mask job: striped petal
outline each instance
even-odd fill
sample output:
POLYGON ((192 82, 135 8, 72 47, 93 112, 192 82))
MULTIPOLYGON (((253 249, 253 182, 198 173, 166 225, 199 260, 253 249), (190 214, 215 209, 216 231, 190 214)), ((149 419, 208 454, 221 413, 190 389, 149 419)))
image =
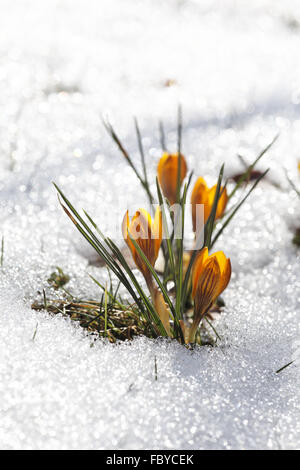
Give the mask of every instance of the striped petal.
POLYGON ((206 247, 205 246, 197 256, 196 260, 194 262, 192 278, 192 296, 194 299, 199 280, 199 278, 203 268, 203 266, 208 257, 208 248, 206 247))

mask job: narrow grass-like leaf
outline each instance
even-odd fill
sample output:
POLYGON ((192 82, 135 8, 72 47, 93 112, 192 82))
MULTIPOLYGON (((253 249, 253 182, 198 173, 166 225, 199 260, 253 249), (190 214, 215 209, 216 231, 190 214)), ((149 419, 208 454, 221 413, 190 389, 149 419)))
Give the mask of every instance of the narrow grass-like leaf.
POLYGON ((139 293, 146 307, 150 314, 152 319, 162 335, 166 334, 165 330, 157 313, 155 309, 140 285, 126 261, 119 249, 112 240, 108 239, 109 242, 114 252, 131 279, 135 287, 139 293))
POLYGON ((130 267, 125 259, 123 255, 115 243, 109 238, 107 238, 107 242, 108 242, 113 252, 130 277, 135 286, 138 290, 139 294, 140 294, 144 301, 148 302, 148 298, 146 294, 144 292, 138 281, 134 275, 131 268, 130 267))
MULTIPOLYGON (((112 294, 112 293, 108 291, 108 296, 111 298, 112 302, 116 303, 121 310, 126 310, 127 307, 117 300, 116 296, 112 294)), ((88 274, 89 276, 93 281, 99 287, 105 292, 105 287, 97 280, 90 274, 88 274)))
POLYGON ((104 126, 109 134, 112 138, 121 152, 132 169, 142 185, 146 192, 150 202, 150 204, 152 204, 154 200, 149 187, 146 180, 143 179, 136 168, 129 154, 121 142, 114 129, 110 123, 108 122, 103 121, 104 125, 104 126))
POLYGON ((193 176, 194 172, 194 171, 191 171, 188 177, 187 186, 187 190, 188 192, 191 182, 193 176))
POLYGON ((187 190, 187 185, 185 185, 183 196, 181 203, 181 239, 179 240, 178 261, 178 275, 177 279, 176 302, 176 315, 178 320, 182 319, 183 310, 182 305, 182 299, 183 277, 183 258, 184 230, 185 214, 185 210, 187 190))
MULTIPOLYGON (((84 226, 85 230, 80 225, 63 205, 62 206, 64 210, 71 219, 77 228, 91 245, 105 260, 107 264, 126 288, 140 308, 141 312, 144 312, 144 304, 151 315, 153 317, 157 316, 153 307, 149 302, 147 297, 141 288, 141 287, 126 262, 123 266, 133 282, 136 289, 143 300, 143 304, 137 296, 135 292, 121 268, 104 246, 98 239, 74 208, 55 183, 54 185, 65 202, 74 215, 80 222, 84 226)), ((94 227, 97 227, 90 217, 89 220, 93 223, 94 227)), ((98 228, 98 233, 101 234, 101 232, 98 228)), ((105 239, 107 244, 107 239, 105 239)))
POLYGON ((177 145, 178 159, 177 180, 177 186, 176 193, 177 197, 176 198, 178 203, 180 202, 180 198, 181 178, 181 167, 182 159, 181 150, 182 130, 182 112, 180 104, 178 107, 178 112, 177 133, 177 145))
POLYGON ((148 185, 148 181, 147 172, 145 161, 145 157, 143 145, 140 131, 138 123, 137 118, 134 118, 135 127, 136 131, 139 149, 140 154, 141 158, 142 166, 143 170, 144 178, 145 183, 148 185))
POLYGON ((131 236, 129 232, 128 231, 128 235, 139 255, 150 271, 156 281, 162 292, 165 300, 170 308, 171 312, 171 317, 175 322, 176 314, 176 313, 172 302, 165 288, 165 287, 159 278, 156 272, 146 256, 134 238, 131 236))
POLYGON ((214 226, 217 208, 220 196, 221 186, 223 176, 224 168, 224 164, 223 164, 220 170, 219 176, 213 204, 212 207, 207 223, 205 226, 204 235, 204 246, 207 246, 209 250, 211 246, 211 239, 214 226))
POLYGON ((217 338, 221 341, 221 338, 211 322, 208 320, 209 319, 205 317, 205 320, 209 325, 214 332, 217 338))
POLYGON ((45 289, 43 289, 43 301, 45 310, 47 310, 48 305, 47 304, 47 299, 45 289))
POLYGON ((285 170, 286 176, 288 181, 292 188, 296 193, 300 198, 300 192, 297 188, 294 183, 290 178, 286 169, 285 170))
MULTIPOLYGON (((120 267, 115 261, 111 255, 90 230, 86 231, 82 227, 74 218, 65 207, 61 204, 63 208, 67 215, 68 215, 79 231, 100 256, 104 259, 106 263, 123 284, 127 289, 132 296, 135 301, 139 304, 142 310, 142 305, 139 300, 123 272, 120 267), (92 239, 89 235, 89 233, 91 233, 93 237, 92 239)), ((80 216, 78 217, 82 220, 80 216)))
POLYGON ((254 161, 247 169, 244 174, 240 177, 231 193, 228 195, 229 199, 233 197, 236 192, 243 183, 243 182, 247 181, 247 180, 251 174, 252 171, 256 165, 263 156, 273 145, 277 140, 279 136, 279 134, 277 134, 269 144, 260 152, 258 156, 254 161))
MULTIPOLYGON (((135 292, 124 273, 120 267, 111 256, 102 244, 101 244, 107 263, 110 268, 116 275, 131 295, 139 307, 141 314, 143 314, 149 323, 153 330, 156 335, 158 330, 160 334, 164 334, 164 330, 162 330, 160 320, 154 308, 148 298, 139 284, 132 271, 127 264, 119 251, 113 248, 113 252, 118 254, 119 258, 118 258, 141 298, 137 297, 135 292), (153 328, 152 320, 157 329, 153 328), (110 257, 113 260, 110 263, 110 257), (143 308, 146 307, 146 310, 143 308)), ((107 239, 104 239, 110 248, 111 246, 111 241, 107 239)), ((86 235, 83 230, 84 237, 86 235)), ((76 226, 80 227, 78 223, 76 226)))
POLYGON ((167 150, 165 136, 164 126, 162 121, 159 121, 159 131, 161 147, 163 152, 166 152, 167 150))
POLYGON ((129 154, 121 142, 114 129, 110 122, 102 120, 105 128, 114 141, 121 152, 133 170, 139 180, 144 184, 144 182, 142 178, 138 172, 135 166, 132 161, 132 160, 129 154))
POLYGON ((105 328, 105 333, 107 336, 107 313, 108 315, 107 308, 107 302, 108 304, 107 300, 108 298, 107 289, 107 285, 105 288, 105 294, 104 298, 105 306, 105 325, 104 330, 105 328))
POLYGON ((281 372, 294 363, 294 361, 292 361, 288 363, 276 371, 277 374, 281 372))
POLYGON ((39 324, 38 323, 37 321, 35 329, 33 334, 32 341, 34 341, 36 337, 39 324))
POLYGON ((268 173, 269 169, 267 169, 255 182, 250 189, 246 195, 235 208, 224 222, 222 226, 215 236, 211 244, 211 248, 213 246, 224 230, 234 216, 238 211, 243 204, 261 180, 268 173))
MULTIPOLYGON (((168 251, 168 258, 170 262, 171 267, 171 271, 175 285, 175 291, 176 289, 176 281, 175 264, 173 251, 169 233, 167 220, 166 215, 164 200, 159 183, 157 178, 156 177, 156 182, 158 198, 160 207, 162 212, 163 228, 163 234, 164 232, 168 251)), ((164 262, 167 262, 166 258, 164 262)))

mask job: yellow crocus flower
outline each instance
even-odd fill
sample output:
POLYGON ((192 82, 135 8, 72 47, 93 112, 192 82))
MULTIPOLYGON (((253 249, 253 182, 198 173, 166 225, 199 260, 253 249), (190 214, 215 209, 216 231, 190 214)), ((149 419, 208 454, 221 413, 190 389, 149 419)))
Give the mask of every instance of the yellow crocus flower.
POLYGON ((211 255, 208 254, 208 249, 206 246, 199 254, 194 263, 192 278, 192 296, 194 300, 194 317, 193 324, 189 333, 189 341, 194 342, 197 329, 201 320, 212 306, 218 297, 225 289, 230 281, 231 273, 231 264, 230 259, 226 257, 222 251, 219 251, 211 255))
MULTIPOLYGON (((196 182, 193 189, 191 199, 192 211, 193 231, 196 232, 197 226, 197 205, 204 205, 204 224, 205 224, 211 212, 212 208, 217 187, 216 185, 209 189, 203 177, 199 177, 196 182)), ((218 203, 216 213, 216 219, 220 218, 223 215, 228 201, 228 197, 226 189, 221 187, 220 193, 220 197, 218 203)))
MULTIPOLYGON (((162 156, 158 164, 157 173, 159 182, 163 193, 172 206, 176 202, 177 196, 177 188, 178 166, 179 158, 178 153, 172 154, 165 152, 162 156)), ((187 165, 184 157, 181 153, 180 178, 180 184, 182 184, 187 172, 187 165)))

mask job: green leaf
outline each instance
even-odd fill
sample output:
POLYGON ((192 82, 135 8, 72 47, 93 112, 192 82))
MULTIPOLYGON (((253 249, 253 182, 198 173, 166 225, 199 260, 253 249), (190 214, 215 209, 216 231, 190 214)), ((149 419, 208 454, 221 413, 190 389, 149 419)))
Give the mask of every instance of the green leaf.
POLYGON ((279 136, 279 134, 277 134, 269 144, 260 152, 258 156, 254 161, 247 169, 244 174, 240 177, 233 190, 229 195, 228 198, 231 199, 239 188, 243 183, 243 182, 247 180, 251 174, 252 171, 256 165, 263 156, 273 145, 277 140, 279 136))
POLYGON ((161 329, 161 322, 154 308, 132 271, 118 247, 115 244, 110 238, 104 236, 98 227, 89 215, 85 212, 86 215, 94 227, 114 254, 124 269, 131 280, 142 299, 147 310, 150 315, 150 318, 147 317, 148 321, 152 320, 159 329, 161 334, 165 333, 161 329))
POLYGON ((159 131, 161 147, 163 152, 166 152, 167 150, 166 142, 165 138, 165 134, 163 122, 161 121, 159 121, 159 131))
POLYGON ((105 287, 105 324, 104 329, 106 336, 107 334, 107 308, 108 298, 107 287, 105 287))
POLYGON ((144 180, 147 185, 148 186, 149 186, 148 183, 147 171, 145 161, 145 157, 142 140, 140 131, 137 119, 135 118, 134 117, 135 126, 137 137, 140 155, 141 157, 142 166, 144 175, 144 180))
MULTIPOLYGON (((156 183, 159 202, 162 213, 163 227, 163 233, 165 234, 165 238, 167 245, 168 252, 170 264, 171 264, 171 272, 173 276, 173 279, 176 285, 176 280, 175 265, 174 256, 171 242, 169 233, 167 220, 166 215, 164 200, 159 183, 157 177, 156 179, 156 183)), ((167 261, 165 258, 165 262, 167 261)), ((176 286, 175 284, 175 288, 176 290, 176 286)))
MULTIPOLYGON (((145 313, 144 306, 150 316, 145 317, 152 325, 151 320, 153 320, 157 328, 161 330, 160 324, 161 324, 160 320, 155 310, 128 265, 125 261, 119 250, 114 249, 121 262, 121 264, 130 278, 141 298, 137 297, 135 292, 121 268, 104 246, 87 225, 58 187, 54 184, 57 190, 73 214, 81 223, 83 227, 78 223, 65 207, 61 204, 64 210, 71 219, 77 228, 91 245, 105 260, 108 265, 131 295, 143 314, 145 313)), ((97 226, 87 214, 86 214, 93 225, 97 229, 99 234, 104 237, 102 233, 97 226)), ((104 238, 106 243, 110 247, 112 242, 105 238, 104 238)), ((163 335, 163 330, 159 332, 163 335)))
POLYGON ((285 170, 286 176, 288 181, 292 188, 300 198, 300 192, 297 188, 294 183, 289 177, 288 172, 287 174, 287 170, 285 170))
POLYGON ((176 314, 174 307, 170 298, 163 284, 159 278, 153 267, 144 253, 136 241, 130 234, 128 231, 128 235, 143 262, 144 262, 150 271, 161 290, 163 294, 165 300, 170 308, 171 312, 170 311, 170 315, 172 311, 171 319, 172 318, 175 322, 176 314))
POLYGON ((194 171, 191 171, 188 177, 187 186, 187 190, 188 192, 191 182, 193 176, 194 172, 194 171))
MULTIPOLYGON (((121 310, 126 310, 127 308, 128 307, 123 305, 117 300, 116 296, 111 294, 111 292, 107 291, 108 295, 114 303, 116 303, 121 310)), ((105 292, 105 287, 90 274, 88 274, 92 281, 105 292)))
POLYGON ((176 292, 176 314, 178 319, 182 319, 182 299, 183 277, 183 263, 184 233, 185 211, 186 200, 187 190, 187 185, 185 185, 183 196, 181 203, 181 239, 179 240, 178 267, 177 289, 176 292))
POLYGON ((177 180, 177 187, 176 192, 177 196, 176 198, 178 204, 180 202, 180 198, 181 178, 181 167, 182 159, 181 150, 182 130, 182 110, 180 104, 178 107, 178 113, 177 134, 177 145, 178 159, 177 180))
POLYGON ((139 180, 143 187, 146 192, 150 202, 150 204, 152 204, 154 200, 152 195, 148 184, 147 181, 142 178, 135 166, 129 154, 121 142, 114 129, 111 124, 107 121, 103 121, 104 126, 107 131, 121 152, 139 180))
POLYGON ((206 224, 205 223, 204 236, 204 246, 207 246, 210 250, 212 232, 213 232, 216 214, 218 204, 220 195, 221 185, 223 176, 224 168, 224 164, 223 164, 220 170, 217 186, 215 194, 214 200, 211 211, 206 224))
POLYGON ((222 226, 218 232, 215 236, 211 244, 211 248, 213 246, 226 227, 234 216, 238 211, 243 204, 261 180, 268 173, 269 169, 267 169, 255 182, 250 189, 246 195, 234 209, 227 218, 222 225, 222 226))

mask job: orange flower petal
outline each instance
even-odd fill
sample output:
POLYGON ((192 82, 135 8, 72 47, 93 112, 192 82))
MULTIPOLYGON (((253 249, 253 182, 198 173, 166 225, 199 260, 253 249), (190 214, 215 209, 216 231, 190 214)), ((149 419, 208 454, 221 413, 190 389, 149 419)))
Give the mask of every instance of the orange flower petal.
POLYGON ((222 217, 225 211, 228 200, 228 196, 226 188, 222 188, 221 186, 221 194, 218 203, 216 214, 216 219, 218 219, 222 217))
POLYGON ((205 246, 197 256, 195 262, 194 260, 192 279, 192 297, 194 298, 198 284, 200 275, 204 264, 208 257, 208 248, 206 247, 205 246))
POLYGON ((219 265, 215 257, 209 257, 205 262, 203 267, 202 272, 199 277, 197 286, 195 294, 195 314, 198 318, 203 316, 212 304, 216 298, 218 293, 221 276, 219 265))
POLYGON ((208 194, 208 189, 205 180, 201 177, 199 177, 196 182, 194 186, 191 198, 192 212, 193 231, 196 232, 197 228, 197 221, 198 223, 202 214, 202 209, 197 206, 200 205, 204 205, 204 225, 209 215, 208 194))
POLYGON ((125 240, 131 251, 134 260, 137 266, 145 276, 149 276, 149 271, 145 263, 139 255, 130 237, 132 237, 137 243, 151 264, 154 265, 157 258, 162 238, 162 218, 160 209, 158 206, 153 224, 150 214, 145 209, 138 209, 130 221, 128 211, 125 214, 122 225, 122 232, 125 240))
MULTIPOLYGON (((206 184, 205 180, 201 176, 196 182, 191 197, 192 211, 193 231, 195 232, 197 228, 196 225, 197 208, 197 204, 204 204, 204 222, 205 224, 211 212, 216 192, 217 185, 215 185, 209 189, 206 184)), ((228 197, 226 189, 221 187, 221 191, 220 196, 217 207, 216 214, 216 219, 220 218, 224 213, 228 201, 228 197)))
POLYGON ((160 207, 158 206, 156 210, 153 226, 153 235, 155 250, 155 261, 157 259, 162 240, 162 213, 160 207))
POLYGON ((221 276, 224 271, 226 266, 227 260, 227 259, 223 251, 219 251, 212 254, 211 257, 215 257, 216 258, 220 268, 221 276))
POLYGON ((196 181, 192 192, 191 201, 193 204, 193 201, 197 199, 198 201, 198 195, 204 193, 206 193, 208 189, 207 186, 207 185, 203 177, 199 177, 196 181))
POLYGON ((224 269, 221 275, 221 279, 217 295, 217 297, 225 290, 229 283, 231 276, 231 263, 230 259, 227 259, 225 264, 224 269))
MULTIPOLYGON (((159 161, 157 170, 158 178, 160 184, 164 195, 169 201, 172 206, 176 201, 177 182, 178 166, 179 159, 178 154, 170 154, 165 152, 159 161)), ((185 159, 183 155, 181 155, 181 184, 184 179, 186 175, 187 171, 187 167, 185 159)))
POLYGON ((128 236, 127 229, 128 231, 129 223, 129 217, 128 210, 127 210, 124 216, 122 224, 122 232, 124 240, 127 240, 128 236))

